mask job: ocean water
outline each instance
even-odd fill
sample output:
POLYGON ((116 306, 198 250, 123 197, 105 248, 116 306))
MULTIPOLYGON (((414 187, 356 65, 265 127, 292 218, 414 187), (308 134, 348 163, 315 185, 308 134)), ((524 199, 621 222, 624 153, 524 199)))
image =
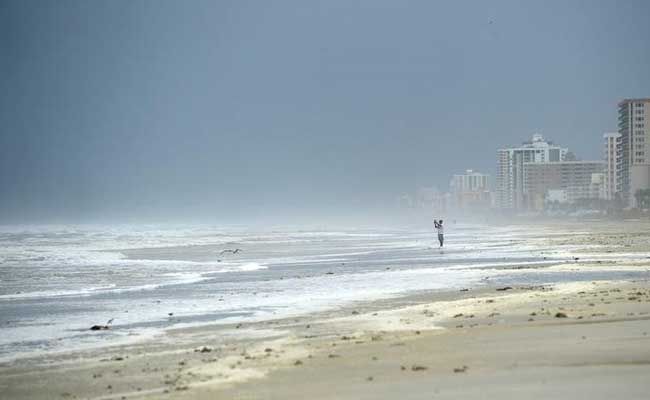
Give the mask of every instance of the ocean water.
MULTIPOLYGON (((106 226, 0 226, 0 362, 39 354, 114 344, 145 339, 171 328, 205 324, 241 322, 297 315, 343 306, 352 302, 393 297, 420 291, 471 288, 489 283, 508 284, 537 284, 565 281, 634 277, 634 272, 572 273, 557 274, 540 268, 500 269, 505 266, 520 267, 544 266, 572 260, 571 246, 548 247, 546 239, 555 233, 544 228, 504 227, 453 224, 448 226, 444 251, 439 250, 433 230, 387 229, 344 230, 311 230, 284 228, 260 231, 243 227, 114 225, 106 226), (89 331, 90 326, 111 320, 111 330, 97 332, 89 331)), ((617 255, 595 253, 586 257, 606 260, 617 255)))

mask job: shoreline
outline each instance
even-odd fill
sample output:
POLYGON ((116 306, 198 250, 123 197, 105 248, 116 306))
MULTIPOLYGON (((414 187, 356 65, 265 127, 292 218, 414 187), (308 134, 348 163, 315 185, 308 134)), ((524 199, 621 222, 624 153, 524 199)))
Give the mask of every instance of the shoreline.
POLYGON ((81 398, 102 399, 137 398, 266 398, 270 399, 329 398, 457 398, 514 397, 508 389, 528 398, 571 398, 576 389, 594 398, 615 398, 614 388, 629 398, 641 398, 650 388, 642 377, 650 373, 650 258, 644 255, 650 248, 650 238, 644 225, 632 232, 604 232, 555 238, 578 248, 584 244, 599 243, 603 251, 585 250, 603 260, 592 261, 577 249, 574 261, 518 266, 505 265, 485 271, 492 279, 462 289, 424 290, 382 299, 356 301, 341 307, 294 316, 249 322, 169 328, 154 338, 131 343, 24 358, 0 364, 0 393, 11 398, 81 398), (569 280, 561 283, 505 285, 498 277, 533 269, 561 275, 569 280), (611 278, 574 281, 576 272, 611 278))
MULTIPOLYGON (((65 363, 69 360, 75 360, 90 355, 127 351, 133 347, 147 346, 153 341, 170 336, 179 336, 199 334, 219 334, 245 326, 256 330, 268 325, 274 326, 289 325, 298 320, 313 321, 326 320, 347 315, 351 312, 366 313, 372 311, 383 311, 433 302, 441 302, 450 299, 458 300, 467 296, 472 297, 490 293, 507 285, 494 283, 503 275, 512 277, 512 273, 525 273, 530 270, 541 270, 551 272, 594 272, 608 274, 621 273, 642 274, 650 277, 650 259, 646 262, 636 260, 584 262, 567 260, 560 263, 556 261, 542 261, 530 263, 517 263, 487 267, 459 268, 477 271, 486 271, 486 278, 491 276, 492 282, 486 279, 476 285, 470 284, 463 288, 427 289, 392 294, 379 298, 356 300, 321 310, 306 312, 297 311, 296 314, 279 317, 262 317, 250 321, 190 323, 186 325, 148 329, 150 333, 140 332, 120 338, 110 338, 111 342, 106 344, 96 343, 84 345, 74 348, 51 350, 40 354, 24 353, 10 359, 0 360, 0 370, 28 365, 34 366, 45 361, 53 363, 65 363), (645 267, 643 272, 638 267, 645 267)), ((540 287, 587 282, 593 279, 582 279, 577 281, 561 282, 547 282, 528 285, 528 287, 540 287)), ((596 281, 608 281, 608 279, 596 279, 596 281)), ((256 340, 253 336, 244 340, 256 340)), ((517 284, 520 288, 527 285, 517 284)))
MULTIPOLYGON (((366 385, 379 382, 401 384, 412 379, 420 386, 422 376, 453 377, 493 371, 480 360, 465 355, 457 361, 442 344, 449 341, 456 343, 469 335, 504 335, 508 332, 525 332, 516 339, 527 343, 535 329, 554 331, 569 326, 593 337, 601 326, 638 325, 636 340, 650 344, 650 280, 585 282, 504 289, 489 286, 475 290, 419 294, 386 301, 382 304, 375 302, 313 316, 256 322, 240 326, 184 328, 168 331, 164 338, 151 342, 81 353, 63 362, 54 362, 58 367, 53 372, 50 364, 0 367, 0 387, 11 398, 50 398, 53 389, 64 397, 101 399, 108 398, 232 398, 248 392, 245 398, 302 398, 282 390, 296 385, 291 382, 304 374, 325 373, 331 384, 347 380, 336 365, 356 376, 350 384, 349 393, 338 393, 336 398, 385 398, 366 385), (394 353, 400 357, 400 364, 379 362, 394 353), (431 346, 441 346, 435 353, 421 352, 431 346), (37 375, 44 386, 34 388, 33 380, 37 375), (437 357, 445 353, 446 365, 440 365, 437 357), (258 335, 257 339, 240 337, 241 333, 258 335), (373 396, 366 397, 358 391, 372 390, 373 396), (220 335, 223 341, 216 344, 215 335, 220 335), (555 316, 560 312, 568 314, 566 318, 555 316), (268 395, 269 391, 280 390, 277 395, 268 395)), ((650 373, 650 345, 636 348, 634 358, 629 352, 619 354, 644 374, 650 373)), ((591 361, 574 356, 575 363, 591 361)), ((316 398, 333 398, 321 392, 316 398)))

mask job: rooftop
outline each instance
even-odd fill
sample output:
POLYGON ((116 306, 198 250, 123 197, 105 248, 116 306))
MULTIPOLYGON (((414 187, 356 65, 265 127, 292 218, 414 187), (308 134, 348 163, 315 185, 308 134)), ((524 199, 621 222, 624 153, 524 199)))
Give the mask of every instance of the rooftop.
POLYGON ((632 98, 630 99, 624 99, 619 102, 618 105, 621 106, 627 103, 636 102, 650 102, 650 98, 632 98))
POLYGON ((573 160, 571 161, 558 161, 536 162, 524 162, 524 164, 537 165, 535 166, 554 165, 561 165, 584 164, 605 164, 605 161, 599 160, 573 160))

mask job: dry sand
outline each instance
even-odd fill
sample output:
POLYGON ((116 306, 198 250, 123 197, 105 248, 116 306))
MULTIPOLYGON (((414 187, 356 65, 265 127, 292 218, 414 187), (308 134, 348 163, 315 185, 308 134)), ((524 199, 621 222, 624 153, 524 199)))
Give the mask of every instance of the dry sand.
MULTIPOLYGON (((0 398, 17 399, 89 398, 94 399, 151 398, 178 399, 409 399, 537 398, 648 399, 650 391, 650 272, 648 278, 635 281, 576 282, 549 286, 503 288, 489 287, 478 290, 419 295, 395 300, 376 302, 306 317, 240 325, 177 330, 145 343, 26 360, 0 367, 0 398)), ((611 262, 607 265, 564 264, 553 267, 557 270, 620 268, 647 270, 649 265, 611 262)), ((644 251, 648 236, 636 236, 634 247, 644 251)), ((607 235, 595 235, 589 240, 610 240, 607 235)))

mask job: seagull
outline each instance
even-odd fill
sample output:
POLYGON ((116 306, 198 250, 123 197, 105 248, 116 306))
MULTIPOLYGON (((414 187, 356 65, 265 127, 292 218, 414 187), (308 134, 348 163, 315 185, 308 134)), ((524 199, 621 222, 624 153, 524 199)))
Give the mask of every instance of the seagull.
POLYGON ((223 255, 225 253, 229 253, 236 254, 242 250, 238 248, 236 249, 226 249, 222 251, 219 255, 223 255))
POLYGON ((115 319, 113 318, 112 318, 107 321, 106 326, 110 325, 113 321, 115 319))

